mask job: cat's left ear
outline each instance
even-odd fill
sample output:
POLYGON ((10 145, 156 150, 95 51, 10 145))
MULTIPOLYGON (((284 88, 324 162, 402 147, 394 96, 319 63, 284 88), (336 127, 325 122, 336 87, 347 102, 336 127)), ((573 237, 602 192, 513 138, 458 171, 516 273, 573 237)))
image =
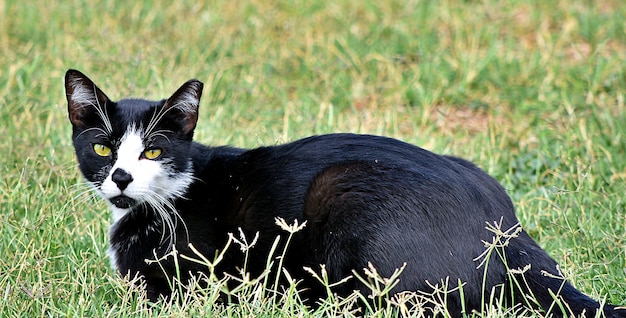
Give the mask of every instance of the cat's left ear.
POLYGON ((195 129, 198 118, 198 110, 203 88, 203 83, 197 80, 189 80, 180 87, 165 103, 163 107, 166 112, 167 116, 176 116, 177 121, 181 124, 182 134, 190 134, 195 129))

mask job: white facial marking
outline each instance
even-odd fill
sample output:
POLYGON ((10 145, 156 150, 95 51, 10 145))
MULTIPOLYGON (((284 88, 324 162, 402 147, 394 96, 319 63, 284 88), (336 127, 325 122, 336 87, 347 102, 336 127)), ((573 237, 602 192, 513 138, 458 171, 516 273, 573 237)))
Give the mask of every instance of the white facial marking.
POLYGON ((119 148, 116 151, 117 159, 110 171, 109 174, 102 184, 101 189, 102 192, 107 199, 123 194, 133 198, 135 198, 129 193, 134 192, 130 189, 137 186, 136 185, 135 173, 133 173, 138 167, 141 164, 139 158, 144 148, 140 133, 133 129, 131 129, 122 137, 119 148), (133 176, 133 180, 123 192, 119 189, 117 185, 112 179, 112 175, 118 168, 123 170, 133 176))
MULTIPOLYGON (((154 181, 159 175, 163 174, 161 164, 156 161, 144 159, 140 159, 141 155, 145 149, 142 138, 141 132, 135 129, 129 129, 122 139, 116 153, 117 159, 100 189, 104 197, 108 199, 118 196, 122 194, 136 200, 139 203, 143 202, 143 197, 146 191, 151 191, 154 181), (124 190, 120 190, 117 185, 112 179, 112 175, 117 169, 121 169, 132 176, 133 179, 124 190)), ((124 216, 131 209, 122 209, 111 205, 114 223, 124 216)))
MULTIPOLYGON (((141 157, 146 148, 143 142, 143 131, 133 128, 129 128, 125 135, 121 138, 120 145, 116 152, 117 158, 107 177, 103 182, 100 188, 100 192, 104 198, 109 199, 122 195, 132 198, 139 204, 146 203, 150 205, 171 206, 170 200, 183 196, 192 181, 192 172, 190 167, 184 172, 179 172, 172 176, 171 169, 165 160, 149 160, 141 157), (117 169, 121 169, 130 174, 133 179, 124 190, 120 190, 118 186, 112 179, 112 175, 117 169)), ((132 208, 123 209, 110 204, 114 224, 132 210, 132 208)))

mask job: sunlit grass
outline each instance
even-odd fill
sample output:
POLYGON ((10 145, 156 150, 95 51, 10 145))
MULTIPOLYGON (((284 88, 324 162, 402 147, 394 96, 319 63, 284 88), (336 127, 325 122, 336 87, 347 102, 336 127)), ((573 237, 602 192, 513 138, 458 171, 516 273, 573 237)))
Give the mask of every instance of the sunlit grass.
POLYGON ((626 297, 626 106, 626 36, 623 23, 626 7, 619 1, 523 1, 518 3, 491 1, 216 1, 207 2, 173 1, 70 1, 58 2, 1 0, 0 5, 0 146, 0 316, 145 316, 219 313, 224 316, 250 315, 272 309, 259 302, 259 308, 198 305, 185 308, 176 305, 151 307, 127 289, 132 288, 109 269, 106 255, 108 216, 104 202, 85 196, 71 145, 62 80, 66 68, 78 68, 93 79, 113 98, 132 96, 163 99, 190 77, 206 82, 196 140, 209 144, 248 147, 281 143, 313 134, 345 131, 393 136, 439 153, 460 155, 475 162, 502 183, 514 199, 522 224, 560 264, 565 274, 580 289, 597 298, 624 305, 626 297))

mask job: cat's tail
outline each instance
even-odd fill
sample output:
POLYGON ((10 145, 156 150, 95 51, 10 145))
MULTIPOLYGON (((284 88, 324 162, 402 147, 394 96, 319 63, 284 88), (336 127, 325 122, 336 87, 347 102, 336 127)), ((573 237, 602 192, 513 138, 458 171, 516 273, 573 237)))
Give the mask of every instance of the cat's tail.
POLYGON ((582 317, 605 317, 626 318, 626 307, 618 307, 608 304, 602 304, 582 293, 564 279, 559 269, 558 264, 529 237, 523 230, 518 238, 511 241, 506 253, 508 265, 511 270, 511 276, 516 286, 515 301, 536 307, 538 306, 551 315, 557 317, 567 317, 571 316, 582 317), (596 315, 601 310, 600 315, 596 315))

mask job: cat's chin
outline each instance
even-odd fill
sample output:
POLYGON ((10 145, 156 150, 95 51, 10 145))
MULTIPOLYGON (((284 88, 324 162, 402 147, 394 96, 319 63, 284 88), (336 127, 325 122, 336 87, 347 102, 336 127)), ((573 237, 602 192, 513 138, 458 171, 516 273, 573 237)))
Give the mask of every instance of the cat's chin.
POLYGON ((120 209, 127 209, 132 207, 136 204, 136 200, 124 195, 120 195, 109 199, 110 202, 116 207, 120 209))

